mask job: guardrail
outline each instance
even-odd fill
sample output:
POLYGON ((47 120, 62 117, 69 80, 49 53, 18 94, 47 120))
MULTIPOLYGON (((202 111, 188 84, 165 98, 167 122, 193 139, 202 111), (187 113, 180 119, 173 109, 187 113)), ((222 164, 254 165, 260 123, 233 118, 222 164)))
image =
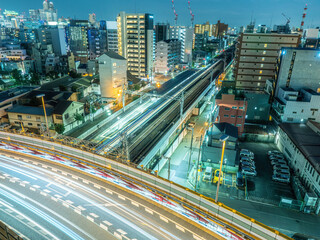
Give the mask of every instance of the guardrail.
POLYGON ((208 217, 242 236, 244 231, 256 237, 245 236, 250 239, 283 240, 292 239, 285 235, 233 209, 228 207, 221 203, 215 203, 213 199, 204 196, 160 177, 151 174, 151 170, 138 169, 137 166, 128 162, 119 162, 112 160, 82 149, 78 149, 62 144, 62 142, 57 142, 52 138, 46 139, 44 137, 21 135, 8 132, 0 132, 0 138, 6 141, 17 142, 22 145, 33 146, 66 156, 77 161, 82 161, 93 166, 110 170, 122 177, 143 185, 153 190, 169 197, 176 201, 180 201, 184 205, 192 210, 208 217))
POLYGON ((24 240, 20 237, 5 224, 1 221, 0 222, 0 239, 3 240, 24 240))

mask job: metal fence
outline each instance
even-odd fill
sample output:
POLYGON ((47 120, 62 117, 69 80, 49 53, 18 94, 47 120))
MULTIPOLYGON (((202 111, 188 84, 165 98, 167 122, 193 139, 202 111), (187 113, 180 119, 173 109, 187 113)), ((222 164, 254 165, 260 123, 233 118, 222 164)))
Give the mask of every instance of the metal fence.
POLYGON ((216 203, 211 199, 160 177, 153 175, 150 170, 144 169, 134 164, 120 160, 116 157, 112 159, 95 154, 93 149, 82 146, 75 147, 74 145, 64 144, 66 142, 43 136, 28 135, 21 135, 8 132, 0 132, 0 138, 4 141, 13 142, 17 142, 21 145, 29 146, 34 148, 45 149, 49 152, 66 156, 77 161, 82 162, 119 175, 124 178, 149 188, 158 193, 174 200, 193 210, 195 212, 199 213, 231 230, 236 232, 242 236, 244 231, 256 237, 245 236, 250 239, 262 239, 273 240, 278 239, 285 240, 290 238, 269 227, 226 206, 221 203, 216 203))
POLYGON ((7 225, 0 221, 0 239, 3 240, 24 240, 20 237, 13 231, 8 227, 7 226, 7 225))

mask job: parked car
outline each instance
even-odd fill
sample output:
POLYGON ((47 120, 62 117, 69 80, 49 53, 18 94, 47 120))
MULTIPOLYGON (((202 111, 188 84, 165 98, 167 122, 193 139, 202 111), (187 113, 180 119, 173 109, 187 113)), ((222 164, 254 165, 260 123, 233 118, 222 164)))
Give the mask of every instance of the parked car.
MULTIPOLYGON (((216 169, 214 173, 213 183, 218 183, 219 179, 219 169, 216 169)), ((223 176, 224 174, 222 170, 220 178, 220 184, 224 183, 223 182, 223 176)))
POLYGON ((205 171, 203 175, 203 181, 211 181, 212 179, 212 174, 213 172, 212 167, 206 167, 205 171))
POLYGON ((256 169, 255 165, 249 162, 245 161, 243 162, 241 162, 241 167, 248 167, 253 169, 256 170, 256 169))
POLYGON ((240 161, 253 161, 253 158, 245 156, 241 156, 243 157, 240 157, 240 161))
POLYGON ((244 178, 242 172, 238 171, 236 177, 236 186, 241 189, 242 188, 244 188, 245 184, 244 178))
POLYGON ((287 166, 289 165, 283 164, 277 164, 273 166, 273 170, 280 169, 285 169, 289 170, 291 169, 287 166))
POLYGON ((278 154, 282 154, 280 151, 276 150, 270 150, 272 151, 268 151, 268 155, 278 154))
POLYGON ((256 176, 257 174, 256 170, 252 168, 243 166, 241 170, 242 174, 248 176, 256 176))
POLYGON ((0 125, 0 130, 4 130, 10 128, 10 125, 8 123, 4 123, 0 125))
POLYGON ((240 157, 243 156, 247 157, 254 158, 254 153, 245 151, 243 151, 241 149, 240 153, 240 157))
POLYGON ((271 165, 275 165, 280 164, 286 165, 287 164, 285 160, 281 159, 274 159, 271 161, 271 165))
POLYGON ((282 155, 270 155, 269 158, 270 160, 277 159, 284 159, 286 158, 282 155))
POLYGON ((278 169, 274 169, 273 174, 286 174, 290 175, 290 170, 282 168, 276 168, 278 169))
POLYGON ((275 181, 285 183, 290 183, 290 175, 282 174, 275 174, 272 176, 272 180, 275 181))

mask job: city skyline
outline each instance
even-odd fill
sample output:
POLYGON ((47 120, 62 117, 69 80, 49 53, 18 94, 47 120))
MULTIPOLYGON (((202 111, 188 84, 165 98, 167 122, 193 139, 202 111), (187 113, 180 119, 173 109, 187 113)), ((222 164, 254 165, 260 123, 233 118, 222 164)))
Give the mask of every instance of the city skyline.
MULTIPOLYGON (((299 27, 302 17, 303 8, 306 2, 301 0, 287 0, 283 1, 275 0, 268 0, 269 5, 262 1, 239 1, 227 0, 223 2, 215 0, 194 0, 190 2, 192 10, 195 15, 195 19, 194 23, 203 23, 207 21, 213 23, 220 20, 229 24, 229 26, 236 26, 238 27, 247 25, 251 20, 255 20, 257 25, 262 24, 269 26, 286 23, 286 19, 282 16, 282 12, 291 19, 291 26, 299 27), (208 4, 212 4, 211 8, 206 7, 208 4), (289 5, 291 7, 286 9, 289 5)), ((58 16, 67 18, 86 19, 88 18, 89 13, 95 13, 98 20, 115 20, 120 11, 130 12, 147 12, 155 15, 155 22, 168 22, 174 25, 174 16, 171 1, 154 3, 146 0, 134 1, 127 0, 109 3, 98 0, 94 0, 90 6, 87 6, 83 0, 78 0, 75 8, 75 1, 70 1, 54 0, 54 5, 58 10, 58 16)), ((21 0, 11 2, 7 2, 1 5, 2 10, 7 9, 16 11, 27 14, 29 9, 37 9, 42 8, 42 1, 34 0, 26 2, 21 0)), ((320 16, 318 16, 316 10, 320 8, 320 2, 313 0, 308 2, 308 8, 307 17, 305 23, 305 27, 317 27, 320 23, 320 16)), ((191 18, 189 13, 187 1, 175 1, 176 10, 178 14, 177 25, 191 25, 191 18)))

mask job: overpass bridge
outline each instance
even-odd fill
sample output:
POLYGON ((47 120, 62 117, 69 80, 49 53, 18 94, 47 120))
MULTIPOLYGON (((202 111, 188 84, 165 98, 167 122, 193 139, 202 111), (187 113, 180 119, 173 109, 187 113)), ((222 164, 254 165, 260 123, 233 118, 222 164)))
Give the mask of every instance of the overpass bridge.
MULTIPOLYGON (((70 143, 57 140, 53 138, 47 138, 43 136, 36 136, 27 133, 23 134, 17 134, 13 132, 0 132, 0 138, 4 144, 18 145, 24 148, 45 152, 70 159, 77 164, 81 164, 92 167, 108 174, 111 174, 135 185, 148 190, 167 200, 177 204, 207 221, 188 220, 197 228, 207 228, 207 231, 218 237, 211 239, 279 239, 284 240, 290 238, 267 226, 243 214, 220 203, 216 203, 211 199, 176 184, 160 177, 156 176, 149 170, 139 169, 138 166, 128 161, 117 161, 109 159, 95 153, 95 149, 84 149, 72 147, 70 143), (224 230, 225 236, 217 234, 213 229, 208 228, 208 222, 213 223, 224 230)), ((18 152, 13 149, 2 149, 1 151, 11 152, 13 154, 18 152)), ((172 210, 162 205, 161 207, 171 212, 172 210)), ((134 190, 130 190, 126 189, 126 192, 137 192, 134 190)), ((176 216, 181 215, 179 212, 176 216)))

